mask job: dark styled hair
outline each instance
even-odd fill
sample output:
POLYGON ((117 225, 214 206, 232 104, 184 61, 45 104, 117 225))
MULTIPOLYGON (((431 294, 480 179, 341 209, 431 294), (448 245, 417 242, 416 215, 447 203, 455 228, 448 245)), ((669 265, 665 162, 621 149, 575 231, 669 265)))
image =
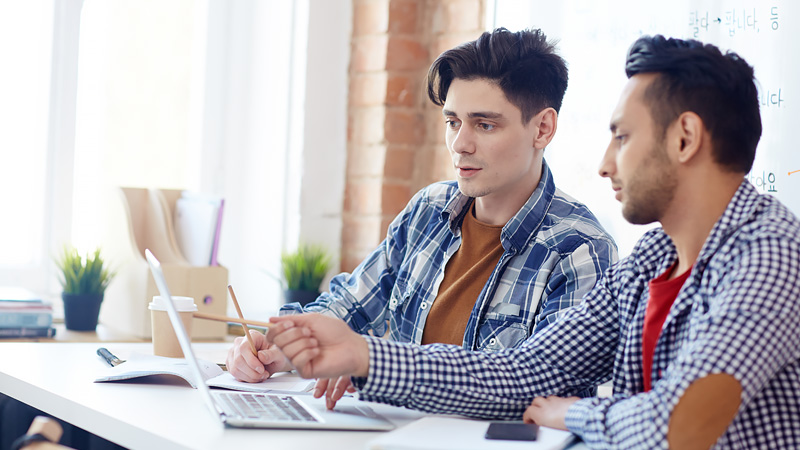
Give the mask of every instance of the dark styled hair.
POLYGON ((640 37, 629 49, 625 69, 628 77, 644 73, 655 73, 659 75, 645 92, 653 119, 663 134, 669 125, 675 121, 682 112, 691 111, 700 117, 712 137, 712 151, 714 159, 717 163, 733 171, 748 173, 752 167, 756 148, 762 132, 758 93, 755 85, 753 68, 743 59, 734 52, 722 53, 716 46, 692 40, 669 39, 658 35, 640 37))
POLYGON ((477 79, 487 79, 502 89, 508 101, 520 109, 523 123, 527 123, 533 116, 547 107, 551 107, 559 112, 568 82, 568 73, 566 62, 556 53, 555 42, 548 42, 546 36, 538 29, 512 32, 504 28, 499 28, 491 32, 485 32, 477 39, 460 45, 444 52, 436 59, 430 68, 427 77, 428 95, 432 102, 440 107, 444 105, 449 87, 454 79, 470 80, 477 79))

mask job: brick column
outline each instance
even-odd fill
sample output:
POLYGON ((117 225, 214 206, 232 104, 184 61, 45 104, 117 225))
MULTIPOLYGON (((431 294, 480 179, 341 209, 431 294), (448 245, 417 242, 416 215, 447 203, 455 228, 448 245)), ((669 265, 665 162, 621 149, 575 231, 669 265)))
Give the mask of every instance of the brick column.
POLYGON ((444 129, 440 109, 429 102, 425 89, 425 76, 431 63, 442 51, 476 37, 483 31, 482 22, 484 5, 482 0, 354 0, 352 48, 350 72, 347 167, 343 219, 341 270, 350 271, 381 242, 391 221, 402 209, 417 190, 432 182, 452 178, 450 159, 443 144, 444 129))

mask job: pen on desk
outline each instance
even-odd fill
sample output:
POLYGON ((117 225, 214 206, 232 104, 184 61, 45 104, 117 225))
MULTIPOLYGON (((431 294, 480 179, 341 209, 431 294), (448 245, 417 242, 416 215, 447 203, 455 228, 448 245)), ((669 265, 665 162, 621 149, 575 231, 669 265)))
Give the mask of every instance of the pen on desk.
POLYGON ((107 348, 102 347, 97 350, 97 354, 103 358, 110 366, 114 367, 126 361, 121 360, 110 352, 107 348))
MULTIPOLYGON (((120 359, 111 353, 108 349, 102 347, 97 350, 97 354, 103 358, 110 366, 115 367, 120 364, 124 363, 126 361, 120 359)), ((217 363, 217 366, 221 368, 223 371, 227 371, 227 366, 223 363, 217 363)))
MULTIPOLYGON (((244 331, 244 333, 250 345, 252 351, 254 355, 259 356, 253 340, 249 332, 248 326, 243 322, 241 325, 244 331)), ((228 285, 228 290, 230 294, 238 315, 244 322, 244 318, 232 287, 232 285, 228 285)))

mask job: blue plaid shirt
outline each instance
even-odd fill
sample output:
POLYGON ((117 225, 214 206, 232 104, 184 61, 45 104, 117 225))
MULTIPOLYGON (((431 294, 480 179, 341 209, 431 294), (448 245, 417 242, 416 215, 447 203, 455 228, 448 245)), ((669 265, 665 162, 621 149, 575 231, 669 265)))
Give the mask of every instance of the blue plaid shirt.
MULTIPOLYGON (((465 349, 496 351, 521 344, 534 332, 553 322, 560 311, 578 303, 617 258, 616 245, 588 209, 556 188, 550 171, 545 162, 539 184, 521 210, 502 228, 501 239, 504 252, 476 301, 467 323, 463 343, 465 349)), ((454 181, 430 185, 418 193, 392 223, 382 244, 350 274, 344 273, 333 278, 329 290, 303 309, 296 303, 283 306, 281 313, 302 312, 317 312, 342 318, 357 332, 384 336, 388 328, 391 339, 398 342, 420 343, 428 314, 444 275, 446 264, 459 248, 461 241, 461 224, 474 199, 462 194, 454 181)))
POLYGON ((642 368, 642 331, 648 295, 648 282, 669 268, 678 259, 671 239, 659 228, 645 234, 629 256, 616 264, 580 305, 565 312, 560 320, 517 348, 493 354, 477 353, 446 345, 410 346, 368 338, 370 350, 370 375, 353 380, 363 399, 384 402, 432 412, 461 414, 484 418, 519 418, 535 396, 566 395, 613 378, 613 397, 581 399, 568 409, 566 425, 594 448, 646 449, 667 448, 666 436, 671 412, 691 383, 710 374, 724 373, 734 376, 743 387, 739 413, 714 447, 726 449, 800 448, 800 221, 773 197, 760 194, 745 180, 710 233, 688 278, 669 313, 656 346, 652 370, 653 390, 643 393, 642 368))

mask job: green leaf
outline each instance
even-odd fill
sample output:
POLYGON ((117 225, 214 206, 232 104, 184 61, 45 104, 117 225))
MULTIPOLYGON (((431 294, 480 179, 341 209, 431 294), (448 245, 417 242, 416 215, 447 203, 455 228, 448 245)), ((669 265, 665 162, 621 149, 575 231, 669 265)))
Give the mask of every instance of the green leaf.
POLYGON ((59 280, 65 293, 74 294, 90 293, 95 294, 103 294, 109 283, 115 274, 104 267, 104 262, 99 248, 82 258, 77 249, 71 246, 65 246, 55 262, 60 271, 59 280))
POLYGON ((295 253, 290 253, 284 252, 281 257, 282 270, 287 289, 318 291, 321 283, 330 268, 330 257, 327 252, 323 247, 316 245, 302 245, 295 253))

